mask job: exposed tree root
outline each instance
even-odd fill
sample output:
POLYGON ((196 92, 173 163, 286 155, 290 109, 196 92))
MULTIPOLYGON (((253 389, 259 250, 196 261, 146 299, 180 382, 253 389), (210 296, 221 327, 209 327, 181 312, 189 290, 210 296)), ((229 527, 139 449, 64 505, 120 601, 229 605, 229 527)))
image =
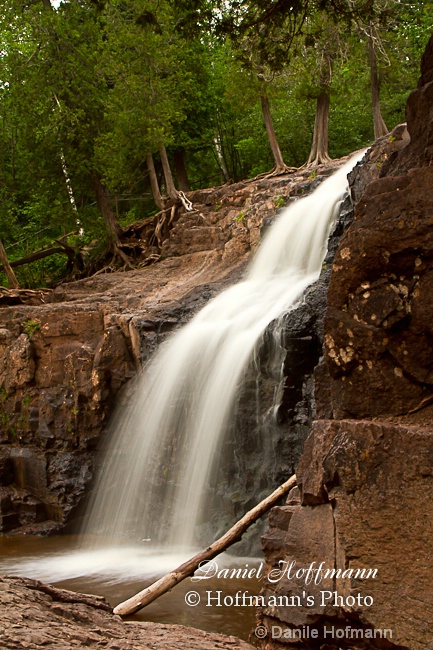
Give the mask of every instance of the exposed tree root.
POLYGON ((188 199, 183 191, 178 191, 178 196, 186 211, 190 212, 194 210, 192 202, 188 199))
POLYGON ((102 274, 115 272, 116 271, 115 267, 114 267, 109 264, 107 264, 102 268, 97 271, 91 275, 90 275, 86 277, 93 278, 102 274))
POLYGON ((32 304, 36 305, 39 304, 43 304, 47 301, 45 299, 52 293, 52 289, 46 289, 48 288, 34 290, 28 289, 13 289, 0 286, 0 304, 3 305, 32 304))
MULTIPOLYGON (((177 211, 177 206, 175 205, 173 205, 171 209, 171 212, 169 221, 168 225, 170 226, 174 219, 176 215, 177 211)), ((192 204, 191 205, 192 207, 192 204)))
POLYGON ((156 244, 161 249, 163 241, 162 238, 162 230, 164 225, 166 221, 168 212, 171 212, 170 223, 171 223, 174 217, 175 211, 175 206, 171 207, 163 210, 155 215, 156 223, 154 231, 149 241, 150 246, 156 244))
POLYGON ((118 243, 115 243, 113 247, 113 261, 117 258, 115 257, 120 257, 123 262, 126 269, 132 269, 133 265, 129 256, 124 253, 121 249, 118 243))
POLYGON ((321 152, 323 153, 317 153, 315 157, 313 159, 309 159, 305 165, 301 168, 312 169, 324 164, 328 164, 333 161, 332 160, 330 156, 325 152, 321 152))
POLYGON ((275 166, 270 172, 265 172, 256 176, 256 177, 247 180, 246 183, 253 182, 262 179, 272 178, 281 175, 292 174, 298 171, 301 168, 292 167, 284 164, 284 165, 275 166))
POLYGON ((277 166, 269 173, 265 174, 264 178, 271 178, 282 175, 295 173, 298 169, 295 167, 291 167, 285 164, 283 165, 277 166))
POLYGON ((89 272, 89 267, 85 273, 81 277, 95 277, 101 274, 114 272, 120 270, 131 270, 135 267, 133 261, 121 248, 122 245, 119 240, 118 242, 112 242, 106 252, 98 258, 93 261, 90 268, 103 264, 103 266, 94 273, 89 272), (119 263, 121 266, 119 269, 119 263))

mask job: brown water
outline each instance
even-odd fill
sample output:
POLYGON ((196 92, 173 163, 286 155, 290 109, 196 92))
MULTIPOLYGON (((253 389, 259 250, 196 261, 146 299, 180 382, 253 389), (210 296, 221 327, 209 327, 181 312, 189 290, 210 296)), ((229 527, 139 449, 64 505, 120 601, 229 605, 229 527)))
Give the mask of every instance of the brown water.
MULTIPOLYGON (((113 607, 143 589, 166 572, 174 569, 194 553, 163 551, 146 546, 99 549, 79 549, 76 538, 70 537, 41 538, 33 537, 0 537, 0 573, 6 575, 17 575, 34 578, 67 589, 104 596, 113 607)), ((259 594, 260 586, 258 578, 228 578, 215 576, 198 581, 187 579, 172 590, 133 616, 130 620, 140 620, 187 625, 208 631, 235 635, 246 640, 254 627, 255 607, 236 605, 236 593, 245 593, 247 597, 259 594), (200 602, 195 606, 186 604, 185 597, 192 591, 199 594, 200 602)), ((212 574, 226 570, 246 573, 260 566, 260 560, 249 558, 237 558, 225 555, 215 558, 212 574)), ((194 602, 198 598, 194 594, 191 598, 194 602)), ((238 595, 238 603, 242 602, 238 595)))

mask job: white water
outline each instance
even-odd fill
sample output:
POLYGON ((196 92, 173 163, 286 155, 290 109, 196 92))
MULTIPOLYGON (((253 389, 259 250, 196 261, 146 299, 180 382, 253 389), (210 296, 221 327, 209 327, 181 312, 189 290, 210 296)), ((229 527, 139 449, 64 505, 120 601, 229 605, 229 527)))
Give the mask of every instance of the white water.
POLYGON ((89 513, 90 530, 103 537, 97 541, 116 546, 127 536, 164 541, 170 546, 194 545, 194 533, 202 517, 213 467, 218 456, 241 382, 256 345, 269 324, 299 301, 306 287, 318 278, 326 251, 326 243, 330 228, 347 188, 347 174, 361 156, 357 156, 321 184, 314 193, 291 204, 272 226, 256 255, 245 280, 223 292, 213 300, 184 327, 163 344, 137 383, 133 405, 117 415, 112 436, 89 513))

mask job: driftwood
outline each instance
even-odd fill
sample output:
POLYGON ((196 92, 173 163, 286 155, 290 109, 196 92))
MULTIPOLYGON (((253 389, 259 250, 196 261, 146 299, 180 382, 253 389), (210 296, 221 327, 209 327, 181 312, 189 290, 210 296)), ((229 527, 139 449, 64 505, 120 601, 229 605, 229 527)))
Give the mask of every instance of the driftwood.
POLYGON ((67 590, 54 587, 43 583, 37 580, 26 578, 19 578, 20 582, 24 584, 24 586, 31 590, 39 591, 48 595, 56 602, 76 604, 82 604, 107 611, 111 611, 110 605, 106 602, 104 597, 90 594, 83 594, 67 590))
POLYGON ((134 596, 114 607, 114 613, 123 616, 133 614, 146 606, 168 591, 195 572, 199 566, 205 564, 224 551, 231 545, 239 540, 247 529, 251 525, 273 506, 277 501, 296 485, 296 476, 294 475, 279 487, 275 491, 247 513, 230 529, 221 537, 204 550, 200 552, 173 571, 167 574, 151 585, 134 596))

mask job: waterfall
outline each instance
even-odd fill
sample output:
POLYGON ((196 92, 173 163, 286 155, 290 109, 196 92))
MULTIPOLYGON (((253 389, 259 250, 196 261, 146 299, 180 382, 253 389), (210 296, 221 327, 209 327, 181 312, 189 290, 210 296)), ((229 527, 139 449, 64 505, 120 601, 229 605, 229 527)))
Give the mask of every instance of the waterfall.
POLYGON ((164 342, 137 381, 132 403, 118 413, 113 422, 111 437, 92 501, 89 506, 87 532, 97 533, 107 545, 118 545, 126 538, 146 539, 178 546, 193 545, 195 532, 204 512, 213 475, 242 381, 256 347, 269 324, 298 303, 307 287, 318 278, 326 251, 326 244, 330 229, 347 188, 347 174, 361 157, 353 158, 319 186, 312 194, 296 201, 284 210, 267 233, 244 280, 224 291, 210 302, 186 325, 164 342))

